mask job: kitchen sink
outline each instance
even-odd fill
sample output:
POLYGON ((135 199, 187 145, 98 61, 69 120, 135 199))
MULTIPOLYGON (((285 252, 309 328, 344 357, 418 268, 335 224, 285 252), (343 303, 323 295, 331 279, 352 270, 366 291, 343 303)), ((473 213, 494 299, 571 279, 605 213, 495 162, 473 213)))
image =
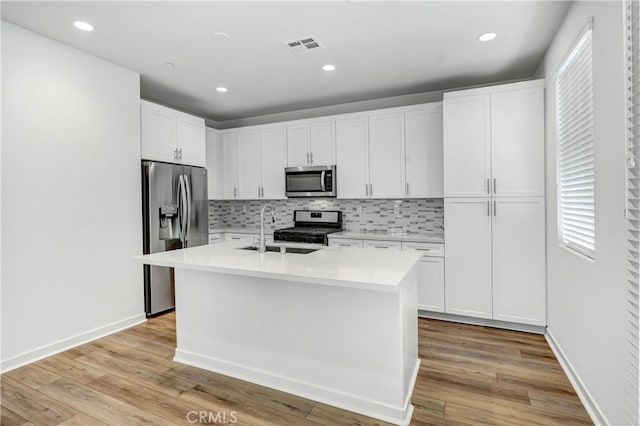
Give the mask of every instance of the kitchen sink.
MULTIPOLYGON (((320 249, 315 248, 310 248, 290 247, 286 246, 286 253, 307 254, 314 252, 320 249)), ((266 245, 266 252, 280 252, 280 246, 270 245, 266 245)), ((257 251, 259 247, 253 246, 246 246, 239 249, 246 250, 252 250, 257 251)))

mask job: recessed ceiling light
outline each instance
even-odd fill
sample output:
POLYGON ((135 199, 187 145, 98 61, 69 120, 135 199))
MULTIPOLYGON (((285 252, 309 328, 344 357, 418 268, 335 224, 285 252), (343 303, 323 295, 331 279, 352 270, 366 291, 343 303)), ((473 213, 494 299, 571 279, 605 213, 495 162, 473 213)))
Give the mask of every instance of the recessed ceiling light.
POLYGON ((216 91, 223 93, 227 92, 228 90, 227 88, 223 87, 218 87, 217 86, 216 91))
POLYGON ((327 64, 322 67, 323 70, 327 71, 331 71, 335 70, 335 66, 331 64, 327 64))
POLYGON ((81 21, 74 21, 73 24, 76 28, 80 29, 80 30, 89 32, 94 30, 93 26, 85 22, 81 21))
POLYGON ((215 32, 213 36, 216 40, 221 41, 229 41, 231 37, 230 36, 228 33, 222 32, 215 32))
POLYGON ((481 41, 488 41, 492 40, 496 38, 497 34, 493 32, 489 32, 481 34, 476 38, 481 41))

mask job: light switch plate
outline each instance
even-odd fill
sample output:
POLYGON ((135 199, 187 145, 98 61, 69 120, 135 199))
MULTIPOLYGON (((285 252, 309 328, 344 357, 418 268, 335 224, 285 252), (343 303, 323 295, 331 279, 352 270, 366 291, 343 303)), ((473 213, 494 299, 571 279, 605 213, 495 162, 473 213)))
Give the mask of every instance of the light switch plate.
POLYGON ((356 211, 358 214, 362 214, 362 206, 358 205, 356 208, 356 211))

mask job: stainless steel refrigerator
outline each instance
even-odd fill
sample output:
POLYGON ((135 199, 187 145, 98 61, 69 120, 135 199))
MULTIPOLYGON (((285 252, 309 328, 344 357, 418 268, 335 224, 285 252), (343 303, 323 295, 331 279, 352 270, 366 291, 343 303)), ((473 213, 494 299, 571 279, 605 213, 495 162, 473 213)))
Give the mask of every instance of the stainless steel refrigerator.
MULTIPOLYGON (((208 244, 208 236, 207 169, 200 167, 195 167, 142 160, 143 228, 143 253, 148 254, 208 244)), ((172 268, 144 265, 144 276, 145 310, 148 317, 174 308, 174 272, 172 268)))

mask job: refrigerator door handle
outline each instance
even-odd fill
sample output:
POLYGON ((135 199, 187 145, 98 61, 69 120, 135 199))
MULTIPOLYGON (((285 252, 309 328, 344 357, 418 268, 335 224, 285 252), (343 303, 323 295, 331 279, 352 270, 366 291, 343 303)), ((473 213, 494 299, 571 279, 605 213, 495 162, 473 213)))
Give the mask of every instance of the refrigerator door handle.
POLYGON ((190 236, 191 223, 192 219, 192 201, 190 184, 189 180, 188 175, 184 174, 184 184, 186 195, 187 214, 186 223, 185 243, 185 247, 187 247, 190 236))
POLYGON ((177 188, 176 199, 178 207, 178 214, 177 218, 178 226, 178 237, 182 243, 182 205, 181 201, 182 183, 182 176, 179 176, 179 180, 177 188))
POLYGON ((184 176, 180 174, 179 179, 179 190, 180 196, 179 200, 180 206, 180 239, 183 244, 186 243, 186 226, 188 219, 188 209, 186 199, 184 176))

